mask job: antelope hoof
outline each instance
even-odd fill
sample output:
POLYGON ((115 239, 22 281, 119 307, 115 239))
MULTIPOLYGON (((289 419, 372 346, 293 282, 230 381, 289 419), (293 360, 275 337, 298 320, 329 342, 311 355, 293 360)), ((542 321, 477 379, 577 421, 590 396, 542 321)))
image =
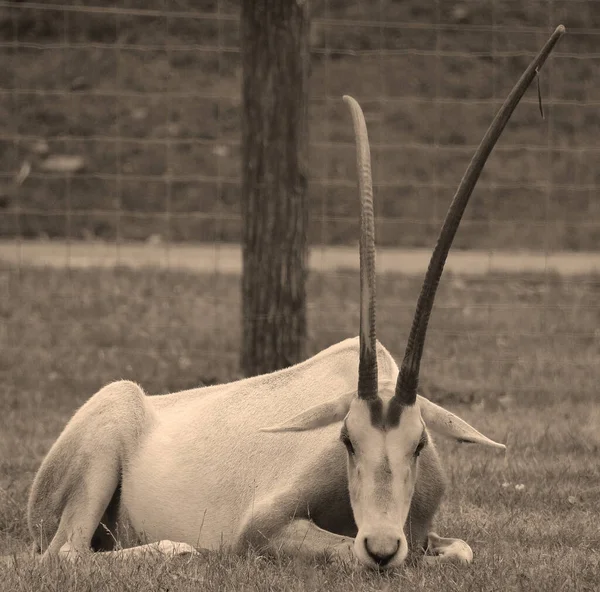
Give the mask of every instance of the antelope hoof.
POLYGON ((461 539, 445 538, 440 537, 435 533, 431 532, 428 536, 428 544, 424 558, 426 562, 430 563, 451 562, 466 565, 470 564, 473 559, 473 553, 469 545, 461 539))
POLYGON ((199 554, 197 550, 189 544, 171 541, 169 540, 162 540, 155 544, 155 549, 165 556, 195 555, 199 554))

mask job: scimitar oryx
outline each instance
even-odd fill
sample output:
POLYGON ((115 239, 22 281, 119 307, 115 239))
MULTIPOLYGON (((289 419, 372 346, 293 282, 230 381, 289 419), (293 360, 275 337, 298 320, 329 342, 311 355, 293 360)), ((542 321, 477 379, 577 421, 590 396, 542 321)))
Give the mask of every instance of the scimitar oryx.
POLYGON ((177 553, 191 553, 196 548, 255 548, 265 551, 317 554, 326 552, 376 568, 401 565, 410 550, 438 560, 472 561, 471 547, 459 539, 441 538, 429 530, 444 490, 444 477, 431 433, 442 434, 456 440, 504 449, 456 416, 417 394, 419 368, 428 320, 446 256, 465 207, 485 161, 520 98, 564 30, 562 26, 557 29, 509 95, 484 138, 460 184, 445 221, 424 281, 401 369, 375 336, 375 267, 374 222, 369 148, 363 112, 353 98, 344 97, 352 112, 356 137, 361 207, 360 274, 361 298, 359 339, 347 339, 288 369, 239 381, 149 398, 138 385, 123 380, 104 387, 77 411, 43 461, 32 486, 28 510, 29 525, 38 553, 75 557, 93 549, 110 551, 121 556, 136 556, 149 549, 177 553))

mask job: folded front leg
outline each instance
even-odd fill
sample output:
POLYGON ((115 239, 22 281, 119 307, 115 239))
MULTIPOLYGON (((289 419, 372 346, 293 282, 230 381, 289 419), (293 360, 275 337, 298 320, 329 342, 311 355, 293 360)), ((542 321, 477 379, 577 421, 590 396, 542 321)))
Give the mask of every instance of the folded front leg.
MULTIPOLYGON (((189 544, 167 540, 162 540, 157 542, 123 549, 93 554, 95 558, 114 558, 119 560, 136 559, 144 558, 149 555, 168 557, 184 555, 196 555, 200 553, 189 544)), ((61 548, 58 555, 59 558, 75 561, 82 555, 71 543, 67 542, 61 548)), ((92 555, 89 551, 86 555, 92 555)))
POLYGON ((341 536, 322 529, 309 519, 294 519, 282 527, 279 531, 270 537, 267 547, 271 551, 278 553, 307 555, 311 556, 328 555, 335 559, 343 561, 354 561, 353 545, 355 540, 351 537, 341 536))

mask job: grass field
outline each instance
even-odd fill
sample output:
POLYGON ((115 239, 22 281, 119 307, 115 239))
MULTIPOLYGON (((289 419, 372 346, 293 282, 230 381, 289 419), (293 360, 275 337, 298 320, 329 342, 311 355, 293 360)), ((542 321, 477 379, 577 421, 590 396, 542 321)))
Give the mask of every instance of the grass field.
MULTIPOLYGON (((458 248, 526 248, 538 250, 597 250, 600 238, 598 126, 600 122, 597 49, 600 24, 595 0, 425 2, 418 0, 330 0, 314 3, 311 45, 313 50, 310 104, 310 239, 312 243, 345 244, 354 242, 357 215, 354 150, 349 117, 341 101, 342 93, 357 96, 365 111, 372 143, 379 245, 419 248, 431 244, 456 185, 499 104, 551 30, 562 21, 568 32, 541 74, 546 120, 540 119, 535 88, 530 89, 490 159, 457 239, 458 248)), ((156 235, 176 241, 238 242, 241 234, 240 203, 240 77, 238 3, 222 0, 179 0, 168 4, 172 16, 164 16, 165 0, 111 3, 123 12, 94 10, 107 3, 89 0, 75 3, 0 3, 0 36, 7 41, 0 49, 0 236, 146 239, 156 235), (40 138, 47 141, 51 154, 82 155, 86 167, 72 176, 45 171, 29 150, 40 138), (17 190, 10 183, 27 157, 34 164, 30 175, 17 190)))
MULTIPOLYGON (((147 590, 168 591, 348 590, 597 590, 600 567, 600 463, 600 413, 597 371, 600 354, 600 277, 487 276, 467 279, 447 274, 442 281, 426 349, 421 392, 455 411, 489 435, 508 444, 508 456, 437 440, 446 463, 451 485, 435 526, 441 534, 466 539, 475 551, 475 562, 470 568, 409 566, 392 575, 382 575, 316 562, 214 553, 203 559, 152 560, 145 564, 118 564, 105 557, 84 561, 75 568, 57 565, 44 568, 25 560, 15 568, 0 568, 3 591, 147 590)), ((240 336, 238 278, 233 276, 145 270, 59 270, 1 267, 0 272, 0 498, 0 555, 24 551, 29 541, 25 521, 26 494, 38 465, 73 411, 105 383, 122 377, 137 380, 150 395, 236 378, 240 336)), ((357 332, 357 274, 311 274, 309 285, 309 354, 357 332)), ((378 336, 397 358, 401 357, 420 280, 397 275, 379 277, 378 336)))

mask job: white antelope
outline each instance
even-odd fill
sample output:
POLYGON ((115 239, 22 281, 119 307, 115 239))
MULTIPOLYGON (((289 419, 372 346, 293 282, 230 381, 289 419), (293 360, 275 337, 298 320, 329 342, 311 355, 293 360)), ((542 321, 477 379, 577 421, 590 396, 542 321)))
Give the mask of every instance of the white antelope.
POLYGON ((419 368, 427 324, 442 268, 462 214, 485 161, 520 98, 564 30, 558 28, 518 82, 497 115, 468 168, 448 212, 423 285, 401 369, 375 336, 375 269, 374 226, 369 146, 362 110, 352 98, 344 97, 351 110, 356 137, 361 211, 361 299, 359 339, 347 339, 294 366, 281 371, 220 385, 149 397, 134 382, 113 382, 99 391, 77 411, 47 455, 34 480, 29 501, 28 520, 36 551, 48 556, 76 556, 94 550, 110 551, 121 556, 138 556, 144 549, 192 554, 196 548, 242 550, 250 546, 265 551, 317 554, 328 552, 345 559, 355 557, 366 566, 387 568, 400 565, 411 551, 427 554, 433 560, 472 561, 471 547, 459 539, 442 538, 431 532, 432 521, 444 492, 444 476, 430 432, 473 443, 505 449, 451 413, 417 394, 419 368))

